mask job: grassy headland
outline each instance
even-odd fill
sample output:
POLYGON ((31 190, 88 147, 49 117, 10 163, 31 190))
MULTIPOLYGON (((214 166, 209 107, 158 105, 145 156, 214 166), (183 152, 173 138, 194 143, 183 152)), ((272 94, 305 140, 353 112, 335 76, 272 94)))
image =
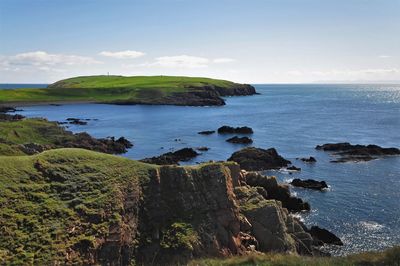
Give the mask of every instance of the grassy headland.
POLYGON ((78 77, 62 80, 49 85, 48 88, 36 89, 28 88, 24 89, 0 90, 0 105, 18 105, 73 102, 87 102, 102 103, 125 104, 161 104, 184 105, 222 105, 225 103, 219 96, 250 95, 255 93, 255 89, 251 86, 217 79, 190 77, 166 76, 135 76, 131 77, 119 76, 88 76, 84 77, 78 77))

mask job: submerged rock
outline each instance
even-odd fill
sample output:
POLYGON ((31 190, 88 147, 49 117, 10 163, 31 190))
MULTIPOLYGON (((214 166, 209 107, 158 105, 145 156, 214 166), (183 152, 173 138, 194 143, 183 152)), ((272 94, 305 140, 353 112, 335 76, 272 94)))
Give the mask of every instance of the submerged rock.
POLYGON ((227 139, 226 142, 228 142, 236 144, 249 144, 253 143, 253 140, 250 138, 246 137, 242 137, 234 136, 234 137, 227 139))
POLYGON ((226 126, 226 125, 219 128, 218 129, 218 133, 221 134, 253 134, 253 132, 252 128, 246 126, 240 127, 236 127, 226 126))
POLYGON ((289 183, 294 186, 299 187, 307 188, 317 190, 322 190, 328 188, 328 186, 325 181, 318 181, 311 179, 304 180, 298 179, 295 179, 289 183))
POLYGON ((194 158, 199 155, 194 149, 190 148, 184 148, 174 152, 170 152, 157 156, 140 160, 141 161, 146 163, 162 165, 170 165, 177 164, 181 161, 188 161, 194 158))
POLYGON ((272 169, 278 169, 286 166, 292 162, 287 160, 280 156, 274 148, 266 149, 257 148, 251 147, 247 147, 249 148, 244 148, 232 154, 228 161, 234 161, 240 164, 240 168, 251 171, 258 171, 272 169))
POLYGON ((82 125, 87 125, 87 122, 80 120, 82 119, 76 118, 68 118, 65 120, 67 120, 69 124, 82 125))
POLYGON ((201 147, 197 147, 196 150, 201 151, 208 151, 210 148, 203 146, 201 147))
POLYGON ((366 161, 375 159, 380 157, 396 155, 400 155, 400 149, 396 148, 384 148, 377 145, 353 145, 347 142, 343 143, 330 143, 322 145, 317 145, 315 149, 331 152, 335 155, 339 159, 331 161, 333 162, 366 161))
POLYGON ((202 131, 198 132, 198 134, 205 135, 210 135, 215 133, 217 131, 213 130, 208 130, 210 131, 202 131))

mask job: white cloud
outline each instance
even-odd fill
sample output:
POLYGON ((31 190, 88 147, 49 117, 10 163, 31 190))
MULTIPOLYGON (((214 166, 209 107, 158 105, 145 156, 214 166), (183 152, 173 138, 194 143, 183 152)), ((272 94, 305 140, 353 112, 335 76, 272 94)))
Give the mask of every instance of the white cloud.
POLYGON ((151 66, 156 66, 172 68, 200 68, 207 67, 210 60, 206 58, 193 56, 184 55, 181 55, 177 56, 167 56, 159 57, 155 59, 155 62, 146 65, 151 66))
POLYGON ((102 63, 90 57, 73 55, 57 54, 50 54, 46 52, 42 51, 36 51, 34 52, 29 52, 17 54, 13 56, 4 57, 4 64, 10 66, 36 66, 38 67, 43 66, 66 65, 82 65, 95 64, 102 63))
POLYGON ((123 51, 114 52, 108 51, 103 51, 98 54, 100 55, 110 57, 118 59, 131 59, 141 57, 145 55, 145 53, 138 51, 130 50, 127 50, 123 51))
POLYGON ((218 63, 216 64, 221 63, 228 63, 236 61, 235 59, 229 58, 217 58, 213 60, 213 63, 218 63))
POLYGON ((388 55, 379 55, 378 57, 382 59, 390 58, 392 56, 388 55))

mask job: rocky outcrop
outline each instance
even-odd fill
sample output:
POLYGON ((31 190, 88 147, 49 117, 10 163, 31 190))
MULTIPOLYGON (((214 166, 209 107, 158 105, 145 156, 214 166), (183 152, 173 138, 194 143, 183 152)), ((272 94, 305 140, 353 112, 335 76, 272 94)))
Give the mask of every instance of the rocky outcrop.
POLYGON ((367 161, 386 156, 400 155, 400 149, 396 148, 384 148, 377 145, 353 145, 347 142, 343 143, 332 143, 321 145, 316 146, 316 149, 331 152, 333 152, 333 155, 337 156, 337 159, 332 161, 332 162, 367 161))
POLYGON ((55 144, 56 147, 73 148, 82 148, 106 153, 115 154, 119 154, 127 152, 127 149, 132 147, 133 145, 131 142, 123 137, 118 138, 117 141, 114 137, 106 138, 100 138, 98 139, 94 138, 87 133, 83 132, 74 134, 71 138, 66 137, 56 141, 55 144))
POLYGON ((77 118, 68 118, 65 120, 67 120, 69 124, 82 125, 87 125, 87 122, 77 118))
POLYGON ((3 113, 0 112, 0 121, 17 121, 21 120, 26 117, 19 114, 13 114, 15 115, 3 113))
POLYGON ((202 131, 198 132, 198 134, 205 135, 210 135, 215 133, 215 130, 210 130, 206 131, 202 131))
POLYGON ((208 151, 210 148, 203 146, 199 147, 197 147, 196 150, 201 151, 208 151))
POLYGON ((298 187, 309 188, 307 189, 322 190, 328 188, 328 186, 325 181, 318 181, 311 179, 304 180, 298 179, 294 179, 289 183, 292 185, 298 187))
POLYGON ((246 126, 240 127, 233 127, 225 125, 217 129, 218 134, 253 134, 253 132, 252 128, 246 126))
POLYGON ((226 142, 228 142, 236 144, 249 144, 253 143, 253 140, 250 138, 246 137, 242 137, 234 136, 234 137, 227 139, 226 142))
POLYGON ((181 161, 188 161, 194 158, 199 155, 194 149, 190 148, 184 148, 174 152, 170 152, 163 154, 162 155, 149 158, 142 159, 141 161, 147 163, 161 165, 170 165, 177 164, 181 161))
POLYGON ((301 168, 297 167, 293 165, 289 167, 287 167, 287 170, 294 171, 301 171, 301 168))
POLYGON ((252 171, 258 171, 272 169, 277 169, 288 166, 291 162, 287 160, 280 156, 274 148, 267 149, 267 150, 259 148, 249 147, 233 153, 229 159, 228 157, 228 161, 233 161, 239 163, 240 167, 245 170, 252 171))
POLYGON ((317 226, 313 226, 306 232, 310 233, 314 240, 314 244, 316 245, 331 244, 343 246, 343 243, 340 238, 339 238, 335 235, 327 230, 319 227, 317 226))
POLYGON ((274 199, 282 202, 282 206, 293 212, 306 211, 310 210, 310 205, 306 202, 299 198, 295 197, 291 195, 288 186, 284 185, 278 183, 275 177, 271 176, 264 176, 258 173, 254 172, 246 172, 244 176, 245 183, 253 187, 262 187, 267 193, 265 196, 266 199, 274 199))

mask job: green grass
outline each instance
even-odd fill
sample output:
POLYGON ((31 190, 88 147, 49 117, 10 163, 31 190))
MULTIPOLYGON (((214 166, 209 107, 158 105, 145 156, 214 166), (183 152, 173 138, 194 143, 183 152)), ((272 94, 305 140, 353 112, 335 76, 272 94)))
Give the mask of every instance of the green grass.
POLYGON ((368 252, 350 255, 346 257, 311 257, 286 254, 278 254, 274 253, 262 254, 254 254, 242 256, 236 256, 224 259, 205 259, 195 260, 189 263, 189 266, 267 266, 385 266, 400 266, 400 247, 395 247, 381 252, 368 252))
POLYGON ((205 78, 193 77, 163 76, 135 76, 131 77, 117 76, 89 76, 85 77, 78 77, 62 80, 50 85, 48 88, 37 89, 25 88, 27 89, 0 90, 0 104, 25 103, 68 102, 107 102, 130 101, 151 103, 152 100, 158 100, 175 93, 181 93, 189 91, 189 87, 201 89, 205 85, 211 85, 226 88, 232 88, 237 84, 229 81, 205 78))
MULTIPOLYGON (((149 171, 155 167, 120 157, 79 149, 56 149, 32 156, 0 156, 0 264, 8 264, 23 265, 27 264, 42 265, 63 264, 67 253, 71 248, 79 246, 87 246, 94 249, 98 245, 94 238, 101 239, 107 235, 110 226, 122 223, 121 218, 124 212, 124 197, 131 190, 139 190, 142 182, 148 182, 149 171)), ((84 258, 75 253, 70 261, 80 264, 84 258)))

